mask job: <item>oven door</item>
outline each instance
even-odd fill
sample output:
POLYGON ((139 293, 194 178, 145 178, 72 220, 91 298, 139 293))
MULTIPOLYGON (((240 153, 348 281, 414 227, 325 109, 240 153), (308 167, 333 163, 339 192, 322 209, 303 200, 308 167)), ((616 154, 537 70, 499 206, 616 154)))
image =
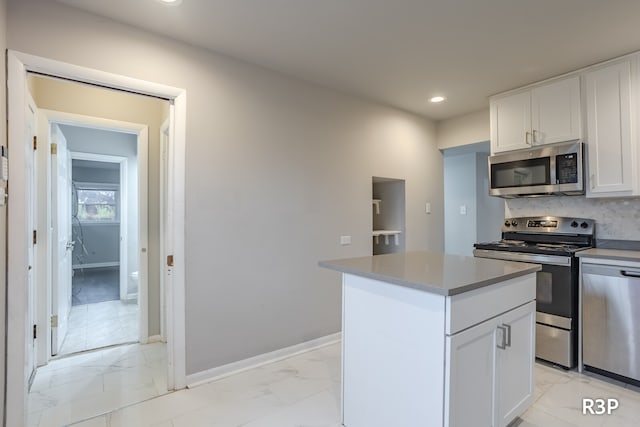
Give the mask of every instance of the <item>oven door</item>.
POLYGON ((537 282, 536 307, 538 312, 569 318, 573 318, 577 313, 574 313, 574 301, 577 301, 576 289, 574 289, 574 283, 571 266, 565 266, 542 264, 542 271, 537 272, 537 282))

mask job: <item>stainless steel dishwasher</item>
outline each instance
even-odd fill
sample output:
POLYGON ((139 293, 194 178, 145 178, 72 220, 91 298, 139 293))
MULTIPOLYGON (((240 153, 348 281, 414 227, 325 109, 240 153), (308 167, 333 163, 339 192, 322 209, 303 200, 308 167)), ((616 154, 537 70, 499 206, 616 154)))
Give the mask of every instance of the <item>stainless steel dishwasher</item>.
POLYGON ((640 382, 640 268, 620 266, 589 264, 584 263, 582 267, 583 337, 583 363, 585 368, 597 371, 603 371, 635 380, 640 382))

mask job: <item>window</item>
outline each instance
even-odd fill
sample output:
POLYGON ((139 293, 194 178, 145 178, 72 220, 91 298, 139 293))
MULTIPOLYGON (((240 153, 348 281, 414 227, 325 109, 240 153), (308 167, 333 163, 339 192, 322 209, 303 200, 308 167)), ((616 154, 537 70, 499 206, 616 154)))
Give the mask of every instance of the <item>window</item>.
POLYGON ((119 222, 119 186, 116 184, 75 183, 74 184, 74 198, 76 201, 76 210, 75 215, 77 219, 82 222, 119 222))

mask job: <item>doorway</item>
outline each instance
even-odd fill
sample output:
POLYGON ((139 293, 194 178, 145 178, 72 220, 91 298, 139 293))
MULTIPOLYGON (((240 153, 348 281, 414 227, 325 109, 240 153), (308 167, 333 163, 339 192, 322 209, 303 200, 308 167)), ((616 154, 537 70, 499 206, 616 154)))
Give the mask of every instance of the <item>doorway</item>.
MULTIPOLYGON (((33 325, 33 340, 29 323, 28 309, 35 298, 29 290, 27 272, 32 270, 28 251, 31 240, 31 230, 27 220, 31 201, 36 198, 30 183, 34 162, 29 156, 29 146, 25 142, 31 141, 29 129, 15 124, 26 123, 27 87, 26 71, 36 71, 51 75, 152 96, 172 100, 169 109, 170 136, 168 161, 168 185, 167 203, 169 207, 166 242, 166 251, 173 256, 174 265, 161 268, 171 291, 167 293, 167 336, 168 344, 167 389, 183 388, 185 384, 184 331, 184 183, 185 109, 186 96, 183 90, 74 66, 9 50, 8 57, 8 111, 14 125, 9 127, 9 146, 13 149, 9 162, 9 179, 12 191, 8 214, 10 219, 8 242, 8 299, 13 302, 8 306, 7 369, 7 385, 12 391, 7 397, 6 419, 8 424, 21 425, 25 423, 25 405, 30 373, 24 363, 29 357, 36 330, 42 331, 50 322, 48 318, 33 325)), ((141 333, 148 341, 149 333, 141 328, 141 333)), ((155 259, 167 258, 165 253, 155 259)), ((145 288, 140 284, 140 292, 145 288)), ((38 300, 38 307, 43 302, 38 300)))
MULTIPOLYGON (((138 252, 138 224, 145 229, 147 220, 138 216, 138 206, 141 202, 138 196, 137 135, 70 125, 58 125, 64 135, 71 157, 71 178, 69 211, 71 224, 72 272, 70 277, 65 277, 65 284, 71 288, 71 305, 69 310, 66 334, 57 346, 52 341, 52 355, 64 355, 119 344, 139 341, 140 321, 138 300, 139 278, 138 252), (119 155, 101 154, 106 150, 119 155)), ((52 204, 52 211, 60 210, 55 199, 52 204)), ((62 307, 53 306, 51 312, 62 307)), ((60 145, 56 156, 60 157, 60 145)))

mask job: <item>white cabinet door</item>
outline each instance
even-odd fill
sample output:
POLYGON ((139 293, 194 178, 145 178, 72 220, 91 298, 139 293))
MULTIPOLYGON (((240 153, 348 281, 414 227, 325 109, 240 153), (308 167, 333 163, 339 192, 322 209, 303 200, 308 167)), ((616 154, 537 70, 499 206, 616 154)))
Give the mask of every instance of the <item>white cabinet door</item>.
POLYGON ((531 132, 531 102, 530 93, 529 91, 494 99, 491 102, 490 122, 491 126, 491 153, 521 149, 530 147, 532 139, 531 132))
POLYGON ((581 135, 580 76, 575 76, 533 88, 531 92, 532 136, 532 145, 539 145, 580 139, 581 135))
POLYGON ((635 190, 633 181, 635 168, 637 163, 633 157, 636 136, 633 131, 632 84, 632 64, 630 60, 618 63, 585 73, 587 119, 587 139, 589 163, 587 197, 606 197, 632 195, 635 190))
POLYGON ((505 338, 505 349, 499 349, 497 353, 496 384, 497 397, 496 402, 498 418, 496 426, 505 426, 523 413, 533 403, 534 395, 534 364, 535 342, 535 302, 532 301, 501 316, 499 327, 502 328, 497 338, 501 340, 504 332, 505 338))
POLYGON ((445 372, 445 425, 450 427, 495 426, 495 383, 496 355, 498 350, 496 346, 496 334, 497 320, 494 318, 454 335, 446 337, 446 353, 448 357, 449 365, 445 372))
POLYGON ((535 301, 531 301, 526 304, 456 334, 446 337, 446 352, 449 363, 445 372, 445 425, 462 427, 475 425, 503 427, 507 425, 520 415, 532 404, 534 396, 535 319, 535 301))

